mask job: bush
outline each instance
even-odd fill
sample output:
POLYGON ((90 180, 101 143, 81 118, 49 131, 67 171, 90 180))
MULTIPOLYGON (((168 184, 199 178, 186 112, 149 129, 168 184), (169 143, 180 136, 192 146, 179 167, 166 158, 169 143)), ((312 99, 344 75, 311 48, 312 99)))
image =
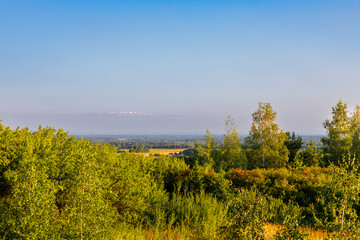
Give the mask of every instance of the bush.
MULTIPOLYGON (((250 189, 253 187, 266 194, 275 198, 282 199, 285 203, 294 202, 302 208, 304 217, 302 224, 318 228, 333 228, 332 225, 338 225, 339 218, 337 209, 339 208, 339 200, 341 193, 336 190, 342 180, 335 177, 334 168, 306 167, 302 168, 262 169, 247 170, 235 169, 229 172, 226 176, 232 183, 235 188, 240 189, 250 189)), ((353 203, 345 210, 346 218, 352 220, 356 219, 356 210, 359 206, 358 203, 353 203)))
POLYGON ((40 128, 35 133, 26 128, 13 130, 0 126, 0 235, 10 238, 42 239, 65 238, 108 238, 112 231, 120 221, 139 222, 147 212, 156 198, 162 194, 162 186, 158 186, 151 174, 152 163, 149 159, 129 154, 118 154, 116 148, 106 145, 91 144, 88 140, 77 140, 62 130, 56 130, 52 128, 40 128))
POLYGON ((152 174, 157 180, 157 184, 164 184, 165 190, 169 193, 174 193, 176 188, 181 192, 194 192, 199 193, 203 189, 207 193, 212 195, 221 200, 225 200, 229 199, 231 195, 229 191, 231 184, 229 180, 225 179, 222 173, 216 173, 210 168, 206 166, 196 166, 191 170, 182 158, 161 156, 154 161, 153 173, 152 174))
POLYGON ((215 198, 206 194, 203 190, 199 193, 186 193, 182 195, 178 193, 174 193, 167 206, 166 211, 168 222, 172 222, 178 226, 187 226, 193 230, 197 239, 219 239, 221 235, 219 231, 220 227, 224 225, 226 220, 227 212, 226 204, 220 202, 215 198))

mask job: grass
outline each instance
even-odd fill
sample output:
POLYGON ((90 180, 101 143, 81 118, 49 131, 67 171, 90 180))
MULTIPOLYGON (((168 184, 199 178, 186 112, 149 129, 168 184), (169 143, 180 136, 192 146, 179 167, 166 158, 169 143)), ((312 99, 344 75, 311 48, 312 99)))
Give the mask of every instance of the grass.
MULTIPOLYGON (((307 233, 308 235, 307 239, 310 240, 324 240, 327 235, 326 231, 322 230, 315 230, 308 228, 301 228, 301 231, 307 233)), ((265 234, 265 239, 268 240, 272 239, 272 237, 274 237, 277 232, 284 228, 285 227, 277 224, 268 223, 263 227, 265 234)))

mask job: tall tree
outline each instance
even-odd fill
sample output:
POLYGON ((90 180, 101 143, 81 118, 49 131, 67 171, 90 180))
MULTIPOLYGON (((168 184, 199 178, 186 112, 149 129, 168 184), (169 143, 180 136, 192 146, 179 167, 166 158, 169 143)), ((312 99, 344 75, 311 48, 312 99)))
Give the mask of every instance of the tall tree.
POLYGON ((358 162, 360 158, 360 106, 357 105, 351 117, 352 138, 352 146, 351 150, 358 162))
MULTIPOLYGON (((8 148, 7 154, 3 154, 2 160, 10 160, 2 162, 10 164, 7 166, 3 165, 6 169, 1 177, 5 184, 10 188, 6 195, 1 198, 0 205, 1 227, 6 226, 5 231, 8 238, 15 239, 53 239, 58 238, 60 228, 59 213, 56 204, 55 193, 58 187, 55 182, 49 179, 48 172, 47 158, 41 157, 39 152, 45 155, 45 149, 51 147, 51 138, 47 138, 48 142, 45 147, 40 141, 38 137, 33 134, 26 129, 21 130, 17 129, 13 132, 8 128, 1 133, 0 141, 2 146, 8 148), (17 159, 13 158, 17 155, 17 159)), ((53 132, 39 129, 39 133, 45 139, 44 131, 53 132)), ((52 158, 51 153, 45 157, 52 158)), ((7 153, 3 150, 1 148, 0 153, 7 153)))
POLYGON ((205 134, 203 139, 205 143, 203 147, 200 142, 196 142, 195 144, 194 153, 194 158, 196 162, 195 166, 197 164, 198 164, 202 166, 209 165, 207 166, 211 166, 214 164, 213 155, 216 148, 217 144, 214 137, 210 132, 208 129, 205 134))
POLYGON ((327 137, 320 138, 323 145, 324 160, 326 164, 334 163, 335 165, 339 165, 343 158, 345 156, 351 151, 352 145, 353 134, 353 130, 351 126, 351 119, 348 115, 347 105, 340 100, 336 106, 332 107, 332 118, 325 121, 323 125, 327 132, 327 137))
POLYGON ((79 239, 101 239, 108 234, 108 226, 111 226, 117 218, 115 208, 111 206, 110 201, 104 197, 106 194, 106 184, 108 180, 102 173, 101 166, 102 162, 98 161, 97 151, 100 151, 98 145, 93 145, 87 140, 82 139, 76 142, 76 148, 73 149, 68 156, 69 161, 63 166, 68 174, 67 178, 64 182, 65 201, 65 205, 61 215, 68 224, 63 225, 62 231, 66 233, 64 238, 79 239))
POLYGON ((215 164, 214 168, 218 171, 222 169, 226 171, 232 168, 240 168, 244 169, 247 168, 247 161, 246 156, 241 146, 240 137, 236 129, 235 123, 231 116, 229 116, 225 122, 225 129, 226 133, 225 133, 223 142, 220 147, 218 153, 215 158, 215 164))
POLYGON ((355 218, 349 218, 349 215, 354 214, 353 205, 359 203, 360 184, 359 179, 358 166, 356 163, 356 158, 350 153, 348 153, 347 156, 344 155, 342 160, 340 160, 339 165, 333 168, 334 171, 333 176, 336 181, 333 187, 333 197, 337 202, 338 207, 334 207, 333 212, 335 216, 336 221, 340 226, 340 231, 352 229, 356 224, 357 214, 355 218), (348 219, 346 219, 346 215, 348 215, 348 219))
POLYGON ((277 113, 271 107, 270 103, 264 103, 260 102, 258 110, 252 114, 253 121, 249 135, 245 140, 246 144, 250 149, 249 154, 249 158, 250 164, 252 168, 256 168, 281 167, 285 166, 288 161, 289 152, 285 145, 285 141, 287 140, 287 135, 280 129, 278 125, 275 121, 277 113))

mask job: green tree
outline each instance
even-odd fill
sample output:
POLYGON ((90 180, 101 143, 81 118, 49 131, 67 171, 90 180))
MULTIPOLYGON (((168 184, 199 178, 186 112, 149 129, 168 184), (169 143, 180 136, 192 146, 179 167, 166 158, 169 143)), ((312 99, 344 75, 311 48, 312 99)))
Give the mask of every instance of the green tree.
POLYGON ((332 107, 332 116, 331 120, 326 120, 323 125, 327 132, 327 137, 320 138, 323 144, 323 148, 324 158, 325 164, 329 165, 330 163, 334 163, 335 165, 339 165, 343 158, 345 156, 349 153, 352 147, 353 131, 351 124, 351 120, 348 115, 347 104, 345 104, 340 100, 335 107, 332 107))
MULTIPOLYGON (((123 153, 118 156, 112 154, 112 152, 104 156, 103 161, 107 163, 108 166, 104 166, 106 177, 107 175, 109 183, 107 187, 108 190, 106 195, 109 200, 110 198, 111 205, 115 207, 119 215, 121 220, 130 223, 138 223, 143 218, 145 210, 146 212, 150 206, 150 201, 151 195, 157 193, 158 190, 155 182, 151 175, 151 170, 155 167, 152 159, 138 154, 128 153, 123 153), (114 161, 105 161, 110 158, 114 161)), ((170 157, 162 156, 170 161, 175 161, 170 157)))
POLYGON ((247 169, 247 160, 246 155, 241 146, 240 137, 238 133, 233 119, 229 115, 226 121, 225 120, 226 131, 223 142, 220 147, 218 153, 215 158, 215 164, 214 169, 218 171, 223 170, 227 171, 232 168, 238 168, 247 169))
POLYGON ((359 162, 360 158, 360 106, 357 105, 351 117, 352 138, 352 144, 351 151, 355 156, 357 162, 359 162))
POLYGON ((317 148, 317 146, 316 141, 315 143, 311 138, 307 145, 306 149, 302 152, 303 159, 303 163, 307 166, 317 166, 320 164, 321 158, 322 157, 321 153, 317 148))
POLYGON ((1 161, 0 179, 1 187, 0 208, 1 218, 0 225, 1 232, 6 234, 10 238, 41 239, 50 239, 59 237, 59 234, 62 222, 59 216, 60 205, 58 205, 57 193, 59 192, 61 187, 58 181, 59 172, 58 165, 62 140, 58 141, 64 134, 60 130, 56 132, 55 129, 41 127, 35 132, 31 132, 28 128, 12 130, 8 127, 0 129, 0 155, 1 161))
POLYGON ((284 167, 288 161, 289 152, 285 144, 286 139, 287 141, 287 135, 279 127, 277 123, 275 123, 276 116, 277 114, 273 110, 270 103, 264 103, 260 102, 258 110, 252 114, 253 122, 248 137, 246 137, 245 142, 250 149, 248 153, 250 164, 252 168, 271 168, 284 167))
POLYGON ((321 161, 322 156, 321 152, 317 149, 317 145, 315 141, 311 138, 306 147, 307 148, 303 150, 299 150, 296 154, 294 159, 293 166, 300 167, 304 165, 309 167, 312 166, 319 166, 321 161))
POLYGON ((99 153, 101 149, 98 145, 92 144, 86 140, 82 139, 69 146, 69 151, 64 163, 61 167, 61 184, 62 190, 59 195, 62 200, 62 206, 61 216, 65 223, 61 231, 64 238, 79 239, 97 239, 106 237, 117 218, 115 209, 111 206, 111 202, 106 197, 106 185, 108 181, 107 176, 103 174, 103 163, 99 153))
POLYGON ((255 188, 250 189, 252 190, 241 189, 232 200, 229 204, 229 214, 227 228, 225 228, 225 233, 229 239, 264 239, 264 232, 263 227, 265 223, 269 218, 269 212, 267 206, 266 197, 260 192, 255 188))
POLYGON ((292 163, 294 160, 296 153, 302 148, 302 144, 304 143, 301 136, 296 136, 294 132, 293 131, 291 135, 290 132, 286 132, 288 138, 284 143, 287 148, 289 151, 289 163, 292 163))
MULTIPOLYGON (((56 203, 55 193, 58 187, 56 183, 49 178, 48 174, 49 167, 44 158, 39 158, 38 154, 41 144, 36 136, 32 135, 27 129, 20 130, 18 129, 13 132, 8 129, 0 135, 6 134, 7 143, 6 147, 12 150, 10 155, 4 156, 9 164, 2 173, 2 177, 8 187, 10 187, 8 194, 0 199, 1 225, 2 231, 4 231, 8 238, 39 239, 52 239, 58 237, 58 233, 60 228, 59 213, 55 203, 56 203), (17 154, 17 159, 14 158, 17 154)), ((0 137, 3 143, 4 138, 0 137)))
POLYGON ((212 167, 214 163, 213 154, 214 156, 214 151, 216 150, 217 144, 214 137, 210 132, 208 129, 205 134, 203 139, 205 143, 203 147, 200 142, 197 141, 195 144, 194 153, 195 165, 198 164, 202 166, 205 166, 212 167))
POLYGON ((359 202, 360 184, 359 180, 358 167, 355 157, 348 153, 348 155, 343 157, 342 161, 339 164, 339 166, 334 166, 334 177, 337 183, 332 187, 333 191, 333 197, 338 203, 338 207, 334 211, 336 215, 336 220, 335 224, 341 231, 346 230, 358 230, 356 224, 358 216, 354 210, 352 205, 360 203, 359 202))
POLYGON ((115 224, 124 221, 133 223, 142 218, 145 211, 149 210, 151 199, 155 199, 157 193, 160 188, 156 186, 155 180, 151 175, 150 170, 153 163, 152 159, 145 160, 142 156, 127 154, 118 154, 116 148, 106 145, 92 144, 86 140, 77 141, 74 137, 68 137, 67 133, 60 129, 40 128, 32 133, 28 128, 12 130, 8 127, 0 126, 0 236, 12 239, 109 239, 115 224))

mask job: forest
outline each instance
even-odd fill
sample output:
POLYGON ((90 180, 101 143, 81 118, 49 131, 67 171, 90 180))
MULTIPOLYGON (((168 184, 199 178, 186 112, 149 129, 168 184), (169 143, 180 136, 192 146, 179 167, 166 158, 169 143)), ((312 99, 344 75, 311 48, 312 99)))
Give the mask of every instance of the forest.
POLYGON ((323 233, 318 239, 358 239, 360 235, 360 187, 359 174, 360 144, 360 105, 351 112, 345 103, 339 101, 331 110, 331 118, 322 122, 327 134, 321 140, 321 150, 311 139, 303 149, 303 139, 294 133, 285 133, 276 122, 277 114, 269 103, 260 102, 257 110, 252 114, 253 122, 247 137, 241 142, 233 119, 229 116, 225 121, 225 132, 220 144, 208 130, 202 140, 195 143, 192 156, 146 156, 131 152, 118 152, 117 146, 93 142, 88 139, 77 139, 64 130, 40 126, 37 131, 21 128, 12 129, 0 123, 0 238, 5 239, 275 239, 312 239, 311 230, 323 233), (269 227, 274 231, 269 235, 269 227))

